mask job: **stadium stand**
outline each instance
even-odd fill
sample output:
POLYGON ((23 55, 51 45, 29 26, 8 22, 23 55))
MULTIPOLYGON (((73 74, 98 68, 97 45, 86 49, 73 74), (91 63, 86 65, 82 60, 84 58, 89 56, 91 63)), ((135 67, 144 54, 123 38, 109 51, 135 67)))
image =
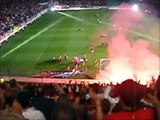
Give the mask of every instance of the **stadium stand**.
MULTIPOLYGON (((19 82, 15 79, 11 79, 7 81, 1 79, 0 84, 0 120, 61 120, 160 120, 160 74, 157 80, 153 79, 151 84, 148 86, 144 86, 135 81, 131 79, 126 80, 120 84, 115 85, 111 84, 99 83, 90 84, 86 82, 77 83, 76 81, 70 80, 69 83, 51 83, 49 84, 39 83, 19 82)), ((39 0, 0 0, 0 4, 4 7, 0 9, 0 40, 4 38, 7 34, 12 32, 28 21, 40 12, 46 9, 49 6, 38 6, 39 0)), ((62 74, 62 72, 47 71, 32 77, 38 77, 47 78, 62 74)), ((99 5, 103 4, 103 2, 89 0, 90 4, 88 5, 99 5)), ((73 0, 65 1, 67 0, 61 0, 62 3, 69 2, 73 2, 73 0)), ((86 4, 86 0, 81 0, 80 3, 86 4)), ((40 2, 46 2, 45 0, 41 0, 40 2)), ((64 71, 62 76, 66 75, 64 71)))
POLYGON ((19 30, 22 26, 26 25, 28 22, 32 21, 32 19, 36 17, 38 13, 39 13, 49 7, 47 6, 49 5, 40 5, 38 4, 42 1, 34 0, 35 1, 31 0, 26 1, 24 0, 6 0, 1 2, 1 6, 3 6, 0 11, 1 16, 0 17, 0 43, 2 43, 6 37, 6 40, 8 37, 6 36, 10 36, 10 34, 15 33, 15 31, 19 30))
POLYGON ((152 84, 149 86, 143 86, 131 79, 126 80, 120 84, 115 85, 109 84, 101 84, 99 83, 89 84, 85 82, 78 83, 70 80, 69 83, 64 83, 58 84, 54 83, 50 84, 30 83, 18 82, 14 79, 0 83, 0 116, 1 120, 11 119, 14 120, 22 120, 26 118, 30 120, 36 119, 36 120, 40 119, 53 120, 68 120, 66 119, 75 120, 115 120, 119 119, 126 120, 139 120, 137 119, 146 120, 159 120, 160 110, 160 97, 159 95, 160 91, 159 87, 160 75, 157 80, 153 80, 152 84))

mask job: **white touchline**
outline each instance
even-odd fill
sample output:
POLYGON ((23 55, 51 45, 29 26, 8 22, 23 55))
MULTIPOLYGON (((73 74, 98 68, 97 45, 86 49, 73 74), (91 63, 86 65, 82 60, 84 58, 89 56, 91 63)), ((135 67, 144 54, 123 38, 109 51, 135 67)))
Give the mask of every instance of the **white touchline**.
MULTIPOLYGON (((132 30, 128 31, 139 36, 144 37, 151 40, 158 42, 160 42, 160 40, 158 40, 158 39, 145 34, 140 33, 132 30)), ((58 12, 58 13, 70 18, 74 19, 81 22, 86 22, 84 20, 80 18, 66 13, 62 12, 58 12)), ((107 23, 103 21, 100 23, 105 24, 107 23)), ((108 24, 110 24, 109 22, 108 24)))
POLYGON ((6 53, 2 56, 1 55, 1 59, 5 58, 6 57, 10 54, 14 52, 14 51, 18 49, 29 42, 37 37, 48 30, 52 27, 54 26, 63 20, 63 18, 61 18, 61 19, 53 23, 47 27, 43 29, 37 33, 26 40, 17 46, 6 53))
POLYGON ((62 12, 58 12, 58 13, 68 17, 76 20, 82 22, 86 22, 84 20, 80 18, 66 13, 62 12))
MULTIPOLYGON (((160 42, 160 40, 157 38, 152 37, 146 34, 145 34, 131 30, 129 30, 127 31, 137 35, 145 38, 153 41, 160 42)), ((107 24, 111 25, 111 23, 107 23, 103 21, 100 23, 107 25, 107 24)))

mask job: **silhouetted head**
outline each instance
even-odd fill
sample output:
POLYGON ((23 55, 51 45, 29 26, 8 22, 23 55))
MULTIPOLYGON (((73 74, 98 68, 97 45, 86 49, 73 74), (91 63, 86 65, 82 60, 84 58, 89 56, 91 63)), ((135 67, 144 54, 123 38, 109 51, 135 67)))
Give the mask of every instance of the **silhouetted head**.
POLYGON ((120 97, 124 105, 132 108, 133 109, 139 105, 140 101, 144 96, 146 91, 146 87, 143 86, 136 82, 131 79, 128 79, 126 80, 119 85, 116 89, 116 90, 120 97))

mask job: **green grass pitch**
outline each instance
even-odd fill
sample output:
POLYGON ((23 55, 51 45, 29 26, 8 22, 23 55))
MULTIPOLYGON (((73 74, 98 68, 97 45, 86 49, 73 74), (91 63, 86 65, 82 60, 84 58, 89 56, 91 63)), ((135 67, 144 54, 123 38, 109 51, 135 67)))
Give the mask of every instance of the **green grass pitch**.
MULTIPOLYGON (((36 21, 29 25, 23 30, 22 30, 14 36, 13 36, 6 42, 0 47, 0 76, 31 76, 39 73, 39 72, 51 70, 54 71, 64 71, 69 65, 73 67, 72 58, 76 56, 81 58, 86 52, 88 61, 84 65, 88 67, 88 76, 94 78, 99 68, 94 66, 94 59, 107 58, 108 55, 106 47, 101 46, 101 34, 103 34, 107 28, 112 29, 110 25, 109 20, 114 11, 108 10, 83 10, 81 11, 63 11, 59 12, 57 11, 53 12, 49 11, 48 13, 44 15, 36 21), (69 57, 69 61, 67 62, 64 61, 60 62, 53 62, 53 57, 58 58, 61 54, 63 60, 66 53, 69 57), (92 46, 96 47, 94 53, 90 54, 90 47, 92 46)), ((135 39, 144 38, 152 43, 156 43, 157 44, 159 40, 149 36, 149 34, 145 34, 145 32, 141 31, 129 31, 131 36, 135 39)), ((146 25, 149 23, 156 28, 158 26, 149 21, 151 17, 145 17, 143 24, 146 25)), ((88 78, 84 75, 78 75, 72 78, 88 78)), ((107 35, 112 36, 112 32, 107 33, 107 35)))
MULTIPOLYGON (((106 47, 101 47, 98 39, 100 38, 100 31, 108 26, 105 24, 99 24, 96 19, 100 19, 100 21, 106 21, 111 14, 106 10, 88 10, 84 11, 77 11, 49 12, 43 16, 35 22, 29 25, 25 29, 21 31, 11 38, 1 46, 0 51, 0 75, 23 76, 30 76, 38 73, 42 71, 53 70, 66 70, 68 65, 73 66, 72 62, 72 58, 76 56, 78 57, 82 57, 86 52, 88 60, 85 66, 89 67, 88 68, 88 75, 94 77, 96 72, 98 68, 94 68, 94 61, 97 57, 98 59, 102 58, 107 57, 107 52, 106 47), (51 62, 54 55, 57 59, 61 53, 63 60, 66 53, 69 57, 69 61, 67 62, 64 61, 60 62, 51 62), (92 54, 90 54, 90 47, 95 45, 96 43, 95 52, 92 54)), ((79 75, 78 78, 86 78, 82 75, 79 75)))

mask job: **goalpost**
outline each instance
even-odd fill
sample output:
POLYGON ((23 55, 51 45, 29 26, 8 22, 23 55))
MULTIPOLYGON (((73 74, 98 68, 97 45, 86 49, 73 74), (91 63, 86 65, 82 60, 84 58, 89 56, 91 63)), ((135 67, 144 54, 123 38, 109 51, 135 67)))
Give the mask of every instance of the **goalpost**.
POLYGON ((123 61, 128 61, 132 66, 133 59, 129 58, 101 58, 99 61, 99 66, 100 70, 104 70, 105 68, 110 62, 118 60, 123 61))
POLYGON ((101 58, 99 62, 99 66, 100 70, 104 70, 104 69, 108 64, 111 59, 105 58, 101 58))

